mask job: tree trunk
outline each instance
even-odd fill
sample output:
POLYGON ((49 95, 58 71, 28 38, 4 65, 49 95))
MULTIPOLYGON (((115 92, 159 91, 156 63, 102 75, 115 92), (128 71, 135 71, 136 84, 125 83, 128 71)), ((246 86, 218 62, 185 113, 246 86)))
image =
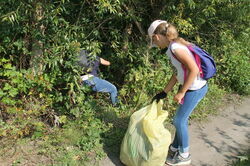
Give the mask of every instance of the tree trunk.
POLYGON ((125 28, 123 36, 124 36, 124 41, 123 50, 126 51, 127 51, 129 42, 129 36, 130 36, 132 32, 132 28, 133 26, 131 22, 130 24, 128 24, 125 28))
MULTIPOLYGON (((42 74, 43 66, 43 43, 39 40, 33 37, 32 42, 32 52, 30 62, 30 66, 32 69, 34 75, 40 75, 42 74)), ((40 36, 44 36, 44 32, 45 28, 43 24, 40 24, 40 21, 43 19, 44 15, 43 5, 41 1, 40 2, 39 0, 34 3, 35 12, 34 10, 33 21, 33 28, 38 29, 38 33, 40 33, 40 36)))

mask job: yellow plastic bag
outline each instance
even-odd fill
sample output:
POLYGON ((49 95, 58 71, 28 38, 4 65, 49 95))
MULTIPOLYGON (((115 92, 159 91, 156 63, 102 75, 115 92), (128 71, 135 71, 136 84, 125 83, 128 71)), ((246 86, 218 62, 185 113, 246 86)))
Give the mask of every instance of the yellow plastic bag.
POLYGON ((130 166, 163 166, 168 152, 168 148, 170 144, 171 139, 171 135, 169 131, 164 127, 163 123, 165 119, 169 116, 167 111, 162 110, 163 101, 161 100, 158 104, 155 102, 147 106, 132 114, 128 128, 123 140, 121 147, 120 155, 120 159, 125 165, 130 166))

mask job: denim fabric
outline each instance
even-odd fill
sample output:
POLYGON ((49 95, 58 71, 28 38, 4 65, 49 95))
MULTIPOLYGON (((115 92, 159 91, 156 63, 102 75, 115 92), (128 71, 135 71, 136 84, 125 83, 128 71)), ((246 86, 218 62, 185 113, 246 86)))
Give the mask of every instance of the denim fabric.
POLYGON ((82 81, 93 88, 91 89, 97 92, 105 92, 110 93, 111 102, 115 105, 117 102, 117 89, 114 85, 107 81, 94 76, 87 80, 84 81, 82 81))
POLYGON ((194 109, 201 100, 206 94, 208 90, 208 85, 206 85, 200 89, 186 92, 185 96, 184 97, 184 103, 179 105, 175 116, 173 120, 173 123, 176 129, 175 137, 173 142, 172 145, 173 147, 178 148, 179 148, 180 152, 184 153, 189 151, 189 143, 188 124, 188 119, 190 115, 194 109))

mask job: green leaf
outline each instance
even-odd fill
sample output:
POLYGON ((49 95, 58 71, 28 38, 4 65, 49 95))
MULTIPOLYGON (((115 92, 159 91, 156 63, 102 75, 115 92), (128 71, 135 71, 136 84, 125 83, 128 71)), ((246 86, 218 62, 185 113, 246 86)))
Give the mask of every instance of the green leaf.
POLYGON ((11 63, 8 63, 4 65, 4 68, 7 69, 12 69, 12 67, 11 63))
POLYGON ((3 90, 7 91, 11 89, 12 89, 12 87, 9 83, 5 83, 5 85, 3 89, 3 90))
POLYGON ((10 88, 9 94, 11 97, 15 97, 18 93, 18 89, 14 88, 12 88, 11 90, 10 88))
POLYGON ((1 90, 3 89, 0 89, 0 98, 3 97, 6 93, 1 90))

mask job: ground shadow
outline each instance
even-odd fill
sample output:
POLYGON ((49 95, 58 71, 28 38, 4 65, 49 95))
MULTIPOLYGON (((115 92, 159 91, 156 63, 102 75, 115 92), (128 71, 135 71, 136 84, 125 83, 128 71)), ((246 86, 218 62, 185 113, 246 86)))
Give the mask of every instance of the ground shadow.
MULTIPOLYGON (((128 126, 129 122, 129 117, 119 118, 116 115, 116 119, 111 122, 112 121, 106 121, 106 123, 111 123, 113 126, 113 128, 112 128, 104 134, 103 139, 104 146, 104 150, 106 153, 108 157, 113 163, 116 166, 124 166, 120 160, 120 148, 128 126)), ((114 114, 113 116, 115 116, 114 114)))
MULTIPOLYGON (((215 128, 215 132, 219 135, 220 141, 214 141, 214 138, 209 137, 209 133, 207 133, 204 129, 204 132, 201 128, 200 132, 199 137, 200 138, 217 152, 221 155, 223 155, 228 163, 229 165, 233 160, 237 159, 237 155, 241 155, 242 151, 248 150, 245 148, 250 148, 242 144, 237 141, 236 140, 237 135, 230 135, 229 136, 230 132, 225 131, 220 127, 224 125, 222 121, 222 125, 215 128), (235 155, 230 155, 233 154, 235 155)), ((245 114, 235 113, 235 115, 231 120, 232 126, 234 126, 230 129, 232 130, 236 133, 242 133, 243 131, 246 140, 250 138, 250 131, 246 129, 245 131, 244 129, 245 127, 249 127, 250 125, 249 121, 250 117, 249 114, 245 114)), ((200 165, 205 165, 203 164, 208 165, 204 163, 200 163, 200 165)), ((243 134, 239 135, 240 136, 243 134)))
POLYGON ((102 142, 101 142, 104 146, 104 150, 108 157, 115 166, 124 166, 121 162, 119 158, 120 152, 120 148, 123 138, 125 135, 129 122, 129 116, 119 117, 116 115, 118 114, 117 111, 119 111, 119 107, 117 108, 110 106, 105 108, 108 110, 103 110, 102 112, 97 118, 101 119, 105 124, 109 126, 111 125, 112 126, 109 130, 104 132, 101 136, 102 138, 102 142))

